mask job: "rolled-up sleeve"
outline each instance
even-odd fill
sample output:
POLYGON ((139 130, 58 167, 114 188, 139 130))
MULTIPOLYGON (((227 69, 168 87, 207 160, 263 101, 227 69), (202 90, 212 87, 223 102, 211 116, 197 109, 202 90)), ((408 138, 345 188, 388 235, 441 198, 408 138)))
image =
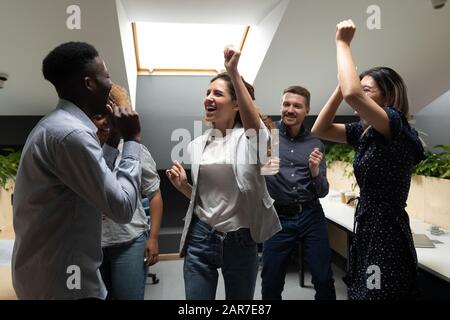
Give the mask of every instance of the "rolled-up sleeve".
POLYGON ((141 188, 142 194, 146 195, 149 199, 153 198, 153 197, 158 190, 160 186, 160 178, 157 172, 156 164, 149 151, 145 146, 141 145, 141 160, 142 176, 141 174, 142 179, 141 184, 142 182, 141 188))
MULTIPOLYGON (((324 197, 328 194, 329 190, 329 184, 326 175, 326 165, 325 156, 324 154, 324 158, 321 162, 319 166, 319 175, 316 177, 312 177, 311 180, 311 185, 314 193, 320 198, 324 197)), ((324 152, 322 146, 321 152, 324 152)))
POLYGON ((322 143, 320 142, 321 143, 317 146, 319 149, 323 154, 323 158, 319 166, 319 175, 316 177, 311 177, 311 184, 312 190, 316 195, 319 198, 325 197, 328 194, 329 190, 329 184, 327 178, 326 163, 324 147, 322 143))

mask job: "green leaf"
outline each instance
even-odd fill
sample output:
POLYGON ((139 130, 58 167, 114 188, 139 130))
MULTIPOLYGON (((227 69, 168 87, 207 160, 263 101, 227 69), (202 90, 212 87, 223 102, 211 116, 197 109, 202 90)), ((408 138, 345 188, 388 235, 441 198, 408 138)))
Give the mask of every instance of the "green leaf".
POLYGON ((428 150, 425 152, 426 158, 414 167, 413 172, 415 174, 446 179, 450 179, 450 146, 441 145, 437 145, 432 148, 436 150, 440 150, 443 152, 433 152, 428 150))
POLYGON ((17 151, 13 149, 8 148, 6 149, 1 149, 2 153, 0 155, 0 188, 6 189, 6 185, 9 180, 15 180, 21 155, 21 151, 17 151))

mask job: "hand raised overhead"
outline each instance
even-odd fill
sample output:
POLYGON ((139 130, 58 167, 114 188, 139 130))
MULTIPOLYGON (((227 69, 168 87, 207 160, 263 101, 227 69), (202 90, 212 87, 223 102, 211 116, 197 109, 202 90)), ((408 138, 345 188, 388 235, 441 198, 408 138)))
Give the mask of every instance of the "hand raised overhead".
POLYGON ((345 20, 337 24, 336 29, 336 42, 343 42, 349 45, 353 38, 356 30, 356 27, 354 23, 350 18, 349 20, 345 20))
POLYGON ((228 73, 230 73, 236 71, 241 53, 239 50, 235 49, 232 45, 229 45, 224 48, 224 65, 228 73))

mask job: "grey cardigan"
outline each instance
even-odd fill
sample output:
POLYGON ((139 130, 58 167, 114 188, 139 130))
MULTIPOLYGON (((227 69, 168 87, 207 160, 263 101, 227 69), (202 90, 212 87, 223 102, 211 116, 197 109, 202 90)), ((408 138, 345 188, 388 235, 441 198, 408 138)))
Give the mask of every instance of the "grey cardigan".
MULTIPOLYGON (((243 127, 235 128, 231 131, 232 146, 234 146, 233 155, 234 162, 232 165, 238 187, 244 197, 244 208, 250 213, 250 230, 253 240, 258 243, 263 242, 282 229, 275 209, 273 205, 274 200, 270 196, 266 186, 265 179, 260 173, 260 165, 259 160, 255 161, 249 161, 249 155, 254 155, 257 153, 258 143, 252 143, 252 139, 249 140, 243 127)), ((202 153, 210 136, 211 132, 207 132, 190 143, 188 147, 188 150, 191 161, 191 173, 193 184, 191 197, 188 209, 185 218, 185 222, 180 244, 180 257, 184 256, 186 243, 186 238, 188 234, 191 222, 197 194, 197 186, 199 169, 199 165, 202 153)), ((269 142, 270 133, 261 120, 260 121, 259 145, 269 142)))

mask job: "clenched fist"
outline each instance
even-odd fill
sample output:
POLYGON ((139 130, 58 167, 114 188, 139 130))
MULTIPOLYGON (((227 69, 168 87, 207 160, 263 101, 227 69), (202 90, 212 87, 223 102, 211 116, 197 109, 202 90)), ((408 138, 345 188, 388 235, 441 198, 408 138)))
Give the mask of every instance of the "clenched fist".
POLYGON ((318 148, 314 148, 314 149, 310 155, 309 158, 309 167, 312 177, 317 177, 319 174, 320 173, 319 168, 320 164, 323 159, 323 154, 318 148))
POLYGON ((230 45, 224 48, 224 65, 228 73, 233 73, 231 72, 237 71, 237 68, 241 52, 233 47, 234 46, 230 45))
POLYGON ((353 38, 356 30, 356 27, 354 23, 350 18, 349 20, 345 20, 337 24, 336 29, 336 42, 343 42, 349 45, 353 38))

